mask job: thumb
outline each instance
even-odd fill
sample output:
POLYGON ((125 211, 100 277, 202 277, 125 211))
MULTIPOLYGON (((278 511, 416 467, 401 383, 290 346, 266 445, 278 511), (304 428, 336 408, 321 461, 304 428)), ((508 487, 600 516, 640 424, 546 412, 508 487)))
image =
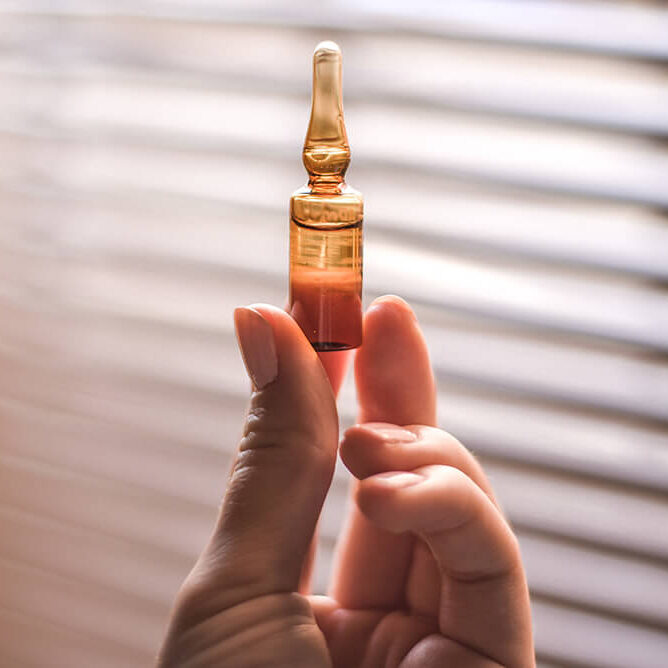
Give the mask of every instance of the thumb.
POLYGON ((327 376, 317 355, 292 318, 281 310, 267 305, 254 305, 235 310, 235 323, 239 345, 252 383, 252 395, 243 433, 223 504, 213 536, 203 556, 207 570, 213 569, 219 590, 225 599, 225 607, 253 597, 276 592, 297 591, 302 566, 333 474, 338 440, 338 420, 334 396, 327 376))

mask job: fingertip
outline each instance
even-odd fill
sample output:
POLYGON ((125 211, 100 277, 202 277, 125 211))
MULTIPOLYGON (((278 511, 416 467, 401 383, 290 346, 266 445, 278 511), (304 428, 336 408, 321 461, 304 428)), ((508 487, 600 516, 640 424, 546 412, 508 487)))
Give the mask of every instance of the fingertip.
MULTIPOLYGON (((375 338, 384 333, 390 332, 403 337, 409 337, 416 334, 420 335, 417 317, 408 303, 400 297, 393 295, 385 295, 376 299, 371 303, 364 316, 364 343, 368 343, 369 337, 376 346, 375 338)), ((363 346, 359 352, 363 353, 369 350, 370 345, 363 346)))
POLYGON ((373 473, 369 465, 369 450, 375 448, 381 443, 381 439, 373 433, 359 425, 355 425, 345 430, 343 434, 339 446, 339 453, 342 461, 351 474, 357 478, 361 479, 373 473))
POLYGON ((414 432, 390 423, 365 423, 353 425, 344 432, 341 440, 339 450, 342 461, 353 475, 359 479, 364 478, 379 472, 379 463, 387 459, 387 455, 383 452, 385 448, 393 448, 402 444, 413 443, 419 438, 414 432))
MULTIPOLYGON (((235 311, 235 321, 241 311, 252 315, 273 333, 272 353, 277 357, 274 366, 270 368, 269 364, 260 365, 260 370, 278 371, 273 374, 276 382, 262 384, 252 377, 256 389, 262 386, 264 397, 254 397, 255 403, 271 402, 275 419, 287 423, 300 422, 304 428, 313 431, 321 424, 334 425, 334 445, 338 444, 338 418, 334 393, 327 375, 316 353, 293 318, 281 309, 267 303, 254 303, 235 311)), ((261 381, 270 375, 268 371, 257 376, 261 381)), ((244 361, 249 362, 249 356, 245 354, 244 361)), ((270 347, 265 345, 261 348, 266 351, 270 347)), ((256 409, 253 403, 251 413, 256 409)))
POLYGON ((378 516, 382 511, 384 491, 380 488, 369 478, 364 478, 359 482, 354 491, 354 502, 360 511, 371 523, 384 529, 388 529, 383 523, 378 521, 378 516))
POLYGON ((329 380, 334 396, 337 397, 341 387, 345 378, 353 351, 349 350, 317 352, 306 338, 301 329, 297 324, 290 312, 290 307, 288 302, 282 310, 267 304, 261 304, 251 305, 251 307, 259 306, 262 309, 266 308, 271 313, 278 311, 282 320, 287 316, 287 320, 291 321, 291 326, 294 330, 299 332, 299 336, 305 340, 311 354, 318 357, 323 368, 329 380))
POLYGON ((411 442, 417 440, 416 434, 407 429, 391 423, 385 422, 368 422, 355 424, 343 431, 342 440, 342 445, 345 444, 350 447, 368 447, 376 444, 400 442, 411 442))
POLYGON ((285 332, 289 332, 293 334, 301 333, 301 338, 306 340, 298 326, 291 316, 282 309, 270 304, 260 302, 249 304, 246 308, 256 312, 269 322, 276 333, 285 332))
POLYGON ((247 307, 239 307, 234 310, 234 322, 236 335, 240 351, 250 379, 255 390, 261 390, 276 379, 278 374, 278 362, 276 342, 273 328, 266 318, 257 310, 247 307))
POLYGON ((385 443, 405 443, 414 442, 418 439, 418 435, 412 430, 413 427, 409 425, 404 427, 388 422, 368 422, 357 424, 350 428, 352 437, 373 439, 385 443))
POLYGON ((362 418, 365 421, 389 421, 400 425, 413 423, 434 424, 436 417, 436 397, 435 382, 425 341, 412 310, 404 300, 391 294, 375 300, 364 317, 364 342, 355 359, 355 373, 362 418))
POLYGON ((285 315, 285 311, 271 304, 259 302, 255 302, 246 306, 249 308, 269 316, 276 315, 280 316, 285 315))
POLYGON ((378 297, 372 302, 367 310, 367 314, 371 317, 376 317, 381 314, 395 315, 403 318, 407 318, 417 324, 417 317, 409 304, 402 298, 396 295, 391 294, 378 297))
MULTIPOLYGON (((277 344, 281 345, 286 336, 293 338, 296 333, 290 318, 283 310, 269 304, 263 303, 253 303, 243 308, 258 315, 270 326, 273 331, 277 344)), ((235 317, 237 312, 242 309, 235 309, 235 317)))
MULTIPOLYGON (((318 355, 309 342, 299 326, 291 316, 282 309, 270 304, 262 303, 253 303, 244 308, 249 311, 257 314, 268 323, 273 331, 280 366, 288 373, 299 368, 308 368, 318 379, 318 386, 321 380, 329 377, 321 362, 318 355)), ((331 384, 327 382, 327 386, 331 392, 331 384)), ((309 389, 305 386, 304 391, 309 389)))

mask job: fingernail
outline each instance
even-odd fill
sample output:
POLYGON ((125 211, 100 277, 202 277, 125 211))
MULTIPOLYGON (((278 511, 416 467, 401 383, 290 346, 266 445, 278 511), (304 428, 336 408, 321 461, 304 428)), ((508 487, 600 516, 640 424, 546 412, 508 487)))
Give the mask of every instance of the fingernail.
POLYGON ((394 488, 403 488, 418 484, 426 479, 423 476, 408 472, 387 472, 374 476, 375 479, 381 480, 384 485, 394 488))
POLYGON ((276 379, 278 371, 278 364, 276 348, 273 330, 270 324, 259 312, 247 307, 240 307, 234 310, 234 319, 237 338, 242 357, 249 376, 255 389, 260 390, 276 379))
POLYGON ((415 433, 406 429, 397 426, 381 423, 368 423, 361 425, 363 428, 370 429, 375 434, 381 437, 386 443, 407 443, 416 441, 418 437, 415 433))

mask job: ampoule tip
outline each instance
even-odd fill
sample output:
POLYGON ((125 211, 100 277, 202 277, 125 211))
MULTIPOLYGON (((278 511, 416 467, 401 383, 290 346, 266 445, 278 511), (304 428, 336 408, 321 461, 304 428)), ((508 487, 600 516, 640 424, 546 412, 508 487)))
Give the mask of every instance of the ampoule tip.
POLYGON ((334 53, 341 54, 341 49, 334 41, 326 40, 319 43, 315 48, 314 52, 314 56, 325 55, 325 54, 334 53))

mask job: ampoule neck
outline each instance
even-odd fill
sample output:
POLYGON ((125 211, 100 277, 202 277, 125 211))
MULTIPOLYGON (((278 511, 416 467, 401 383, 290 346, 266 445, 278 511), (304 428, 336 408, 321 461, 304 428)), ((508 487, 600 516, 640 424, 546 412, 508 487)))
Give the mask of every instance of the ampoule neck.
POLYGON ((344 122, 342 98, 342 60, 340 48, 334 42, 321 42, 315 49, 313 57, 313 82, 311 115, 302 155, 304 165, 309 175, 309 185, 313 192, 330 194, 340 192, 344 185, 344 176, 350 162, 350 151, 344 122))
POLYGON ((309 178, 307 186, 311 193, 316 195, 320 194, 327 195, 331 195, 342 194, 347 188, 346 183, 342 177, 331 177, 328 175, 317 175, 309 174, 309 178))

